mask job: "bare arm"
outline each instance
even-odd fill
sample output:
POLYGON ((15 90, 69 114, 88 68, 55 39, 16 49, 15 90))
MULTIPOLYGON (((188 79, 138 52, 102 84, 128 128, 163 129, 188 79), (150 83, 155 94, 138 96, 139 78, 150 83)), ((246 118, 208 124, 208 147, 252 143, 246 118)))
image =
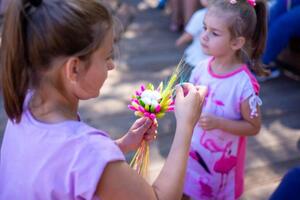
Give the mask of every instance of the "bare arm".
POLYGON ((127 133, 122 137, 116 140, 115 141, 115 142, 119 147, 124 154, 128 153, 128 152, 136 150, 140 145, 143 139, 149 142, 156 138, 157 130, 158 125, 156 120, 154 121, 153 121, 148 118, 144 117, 135 121, 127 133))
POLYGON ((153 185, 153 189, 154 188, 160 200, 173 200, 180 199, 182 195, 183 191, 183 187, 185 174, 186 170, 188 155, 191 139, 192 134, 178 134, 178 132, 187 133, 192 133, 194 127, 178 127, 176 131, 177 137, 175 137, 167 159, 165 164, 161 172, 156 180, 153 185))
MULTIPOLYGON (((105 200, 120 200, 118 199, 127 200, 158 200, 156 199, 165 200, 179 200, 182 194, 186 164, 188 156, 188 152, 192 135, 193 128, 199 117, 201 104, 199 92, 195 90, 196 89, 189 84, 190 89, 189 94, 184 98, 182 89, 177 93, 176 104, 176 113, 177 125, 174 140, 168 157, 162 170, 152 186, 151 186, 124 162, 114 162, 107 165, 101 178, 97 190, 96 195, 105 200)), ((205 95, 201 92, 201 100, 202 102, 205 95)))
POLYGON ((248 99, 241 103, 241 109, 242 119, 240 120, 232 120, 220 117, 210 115, 206 116, 205 115, 200 118, 199 122, 202 128, 206 130, 218 129, 240 136, 250 136, 258 134, 260 130, 261 124, 261 115, 259 105, 257 109, 258 116, 256 117, 251 118, 250 115, 251 112, 249 104, 249 99, 248 99))
POLYGON ((258 134, 260 130, 261 126, 261 115, 259 105, 257 109, 258 115, 259 116, 251 118, 250 115, 251 112, 250 107, 248 101, 250 100, 248 99, 241 103, 241 111, 242 117, 243 119, 238 121, 225 119, 224 118, 220 119, 220 129, 224 130, 224 131, 232 133, 236 135, 243 136, 250 136, 258 134))
POLYGON ((193 128, 177 127, 175 138, 168 157, 162 170, 152 187, 140 176, 136 172, 132 170, 126 162, 115 162, 108 164, 104 171, 96 194, 104 200, 142 200, 140 199, 147 200, 175 200, 181 198, 187 159, 191 136, 193 134, 188 134, 184 137, 184 132, 191 133, 193 128), (181 131, 181 135, 177 133, 181 131))
POLYGON ((193 40, 193 36, 190 34, 186 32, 184 32, 176 41, 176 46, 179 47, 183 46, 183 45, 192 41, 193 40))

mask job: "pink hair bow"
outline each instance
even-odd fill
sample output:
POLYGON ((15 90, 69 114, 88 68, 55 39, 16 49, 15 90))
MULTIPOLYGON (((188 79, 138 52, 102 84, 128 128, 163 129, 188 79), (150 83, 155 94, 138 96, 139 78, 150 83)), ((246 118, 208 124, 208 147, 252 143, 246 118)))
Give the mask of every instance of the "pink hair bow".
POLYGON ((255 0, 247 0, 247 1, 253 8, 256 4, 255 0))
MULTIPOLYGON (((255 0, 247 0, 247 1, 253 8, 256 4, 255 0)), ((232 4, 236 4, 237 2, 237 0, 230 0, 231 5, 232 4)))

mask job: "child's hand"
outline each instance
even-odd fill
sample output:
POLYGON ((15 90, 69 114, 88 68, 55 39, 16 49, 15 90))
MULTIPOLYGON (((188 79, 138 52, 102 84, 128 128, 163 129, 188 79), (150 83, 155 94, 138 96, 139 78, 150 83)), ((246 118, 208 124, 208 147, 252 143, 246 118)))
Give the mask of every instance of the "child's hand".
POLYGON ((181 37, 177 39, 175 44, 178 48, 183 46, 183 45, 192 41, 193 39, 193 35, 190 34, 186 32, 185 32, 180 36, 181 37))
POLYGON ((177 86, 175 105, 175 115, 178 123, 188 124, 194 127, 198 120, 201 113, 202 105, 204 98, 206 94, 206 87, 196 87, 189 83, 186 83, 181 86, 177 86))
POLYGON ((207 130, 211 130, 220 128, 219 127, 219 118, 216 116, 209 114, 206 113, 202 115, 199 120, 199 125, 203 128, 201 129, 207 130))
POLYGON ((144 117, 135 121, 129 130, 121 139, 117 140, 117 143, 121 149, 124 153, 135 150, 139 147, 140 147, 142 140, 144 139, 147 141, 151 141, 155 139, 157 134, 157 129, 158 125, 156 120, 154 121, 148 118, 144 117))
POLYGON ((175 44, 177 48, 179 48, 183 46, 183 43, 181 39, 180 38, 176 40, 175 44))

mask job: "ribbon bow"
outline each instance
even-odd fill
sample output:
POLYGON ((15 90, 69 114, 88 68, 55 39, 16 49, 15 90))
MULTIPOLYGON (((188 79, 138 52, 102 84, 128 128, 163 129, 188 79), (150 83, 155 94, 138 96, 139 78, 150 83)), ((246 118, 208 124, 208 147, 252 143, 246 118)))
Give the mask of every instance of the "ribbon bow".
MULTIPOLYGON (((247 1, 253 8, 256 4, 255 0, 247 0, 247 1)), ((232 4, 236 4, 237 2, 237 0, 230 0, 231 5, 232 4)))
POLYGON ((247 0, 247 1, 253 8, 256 4, 255 0, 247 0))

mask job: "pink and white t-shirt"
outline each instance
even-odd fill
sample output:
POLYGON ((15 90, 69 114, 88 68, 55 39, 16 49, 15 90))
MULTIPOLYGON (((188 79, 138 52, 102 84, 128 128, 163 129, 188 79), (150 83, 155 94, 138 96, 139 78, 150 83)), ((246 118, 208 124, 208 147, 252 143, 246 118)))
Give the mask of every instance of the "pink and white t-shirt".
MULTIPOLYGON (((246 137, 237 136, 218 129, 207 131, 203 130, 199 125, 195 126, 189 156, 184 192, 193 198, 199 200, 213 199, 218 200, 231 200, 239 198, 243 191, 244 167, 246 148, 246 137)), ((213 58, 202 62, 193 70, 190 80, 190 82, 196 85, 204 85, 208 87, 208 92, 202 113, 207 113, 233 120, 238 120, 242 119, 240 108, 242 102, 248 100, 251 110, 251 117, 257 116, 257 105, 261 105, 261 101, 258 96, 259 90, 259 85, 245 64, 227 75, 219 75, 214 73, 211 68, 213 58)))

